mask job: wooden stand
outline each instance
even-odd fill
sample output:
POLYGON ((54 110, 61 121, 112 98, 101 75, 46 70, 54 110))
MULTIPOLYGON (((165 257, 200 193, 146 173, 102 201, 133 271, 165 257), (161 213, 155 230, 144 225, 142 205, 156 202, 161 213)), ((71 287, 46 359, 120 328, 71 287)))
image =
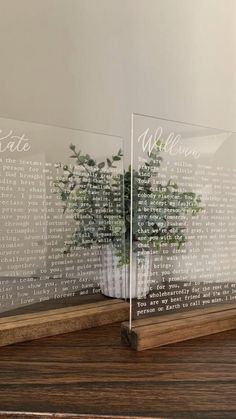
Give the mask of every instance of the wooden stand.
POLYGON ((116 322, 120 322, 128 319, 129 313, 129 304, 119 300, 107 300, 103 301, 82 305, 38 312, 39 313, 29 313, 15 316, 0 318, 0 347, 18 342, 20 342, 71 332, 116 322))
POLYGON ((129 329, 129 323, 127 322, 123 323, 121 333, 123 342, 138 351, 144 350, 190 339, 225 331, 236 328, 236 304, 227 304, 225 305, 212 307, 205 309, 201 309, 185 312, 138 320, 132 321, 132 330, 129 329))

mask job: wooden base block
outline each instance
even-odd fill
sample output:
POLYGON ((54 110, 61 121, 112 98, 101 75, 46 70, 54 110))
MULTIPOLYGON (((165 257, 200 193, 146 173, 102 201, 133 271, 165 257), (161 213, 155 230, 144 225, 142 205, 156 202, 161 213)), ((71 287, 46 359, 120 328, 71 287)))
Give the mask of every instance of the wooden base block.
POLYGON ((77 306, 39 312, 19 315, 10 317, 5 317, 0 319, 0 346, 3 346, 15 343, 71 332, 79 330, 107 324, 115 322, 127 320, 129 315, 129 304, 120 300, 113 299, 77 306))
POLYGON ((121 331, 122 342, 130 346, 137 351, 148 349, 165 345, 190 339, 213 334, 224 331, 236 328, 236 304, 228 304, 220 306, 215 306, 205 309, 191 310, 193 311, 165 315, 139 320, 132 321, 132 329, 130 330, 128 322, 123 323, 121 331))

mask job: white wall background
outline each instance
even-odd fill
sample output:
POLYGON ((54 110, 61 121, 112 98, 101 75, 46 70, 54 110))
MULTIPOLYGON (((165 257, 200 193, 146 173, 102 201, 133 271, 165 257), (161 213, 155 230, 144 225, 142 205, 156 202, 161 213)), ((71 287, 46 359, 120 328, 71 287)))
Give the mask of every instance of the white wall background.
POLYGON ((132 111, 228 129, 236 129, 236 0, 0 0, 0 115, 33 121, 94 130, 125 136, 127 151, 129 147, 130 115, 132 111))

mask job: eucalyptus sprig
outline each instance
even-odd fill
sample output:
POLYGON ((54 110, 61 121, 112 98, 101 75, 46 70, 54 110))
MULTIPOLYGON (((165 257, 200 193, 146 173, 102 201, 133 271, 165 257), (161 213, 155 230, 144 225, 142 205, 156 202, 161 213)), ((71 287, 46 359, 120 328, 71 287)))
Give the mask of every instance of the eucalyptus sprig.
POLYGON ((122 159, 123 155, 121 149, 114 155, 104 161, 98 161, 94 159, 88 154, 83 154, 81 150, 77 151, 75 145, 71 144, 69 149, 73 152, 70 158, 74 160, 74 165, 61 165, 64 174, 54 180, 54 185, 63 203, 63 212, 70 211, 73 215, 76 225, 75 230, 70 240, 65 243, 65 253, 70 253, 74 248, 79 247, 89 248, 94 244, 104 245, 108 243, 113 243, 119 250, 121 246, 120 234, 124 229, 123 210, 122 189, 122 175, 115 173, 116 163, 122 159))

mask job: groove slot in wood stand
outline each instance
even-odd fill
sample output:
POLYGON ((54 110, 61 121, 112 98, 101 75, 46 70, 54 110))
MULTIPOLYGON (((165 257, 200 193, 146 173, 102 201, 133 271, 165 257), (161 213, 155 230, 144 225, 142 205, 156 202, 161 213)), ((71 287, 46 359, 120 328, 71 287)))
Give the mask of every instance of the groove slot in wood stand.
POLYGON ((225 305, 212 307, 205 309, 200 309, 176 314, 164 315, 157 317, 132 321, 132 330, 129 329, 129 322, 122 323, 121 332, 122 342, 130 346, 137 351, 148 349, 186 340, 230 330, 236 328, 236 304, 227 304, 225 305))
POLYGON ((120 300, 106 300, 108 301, 97 302, 76 306, 28 314, 24 314, 10 317, 5 317, 0 319, 0 346, 4 346, 18 342, 22 342, 35 339, 66 333, 98 326, 120 321, 128 320, 129 310, 129 304, 120 300))

